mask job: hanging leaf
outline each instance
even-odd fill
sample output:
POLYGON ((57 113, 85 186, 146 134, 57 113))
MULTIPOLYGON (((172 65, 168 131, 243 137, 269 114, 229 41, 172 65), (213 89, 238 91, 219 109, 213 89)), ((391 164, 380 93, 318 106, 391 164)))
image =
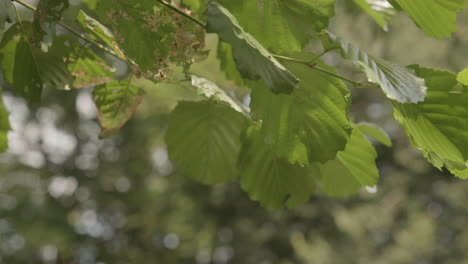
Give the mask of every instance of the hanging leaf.
POLYGON ((457 29, 456 21, 458 12, 466 8, 466 0, 394 0, 413 20, 427 35, 438 38, 442 38, 450 36, 451 33, 456 31, 457 29))
POLYGON ((14 20, 15 14, 15 12, 13 8, 12 3, 10 0, 0 0, 0 30, 2 30, 5 28, 5 24, 6 22, 10 23, 14 20))
POLYGON ((208 33, 214 33, 218 34, 221 40, 230 44, 232 48, 233 57, 241 74, 246 78, 255 80, 261 77, 272 91, 276 93, 289 93, 298 87, 299 80, 273 57, 253 36, 243 30, 233 15, 226 9, 217 3, 211 2, 208 7, 207 13, 208 19, 208 23, 206 29, 208 33))
POLYGON ((358 123, 357 128, 362 132, 368 136, 381 143, 388 147, 392 147, 392 143, 390 138, 384 130, 374 124, 368 123, 358 123))
POLYGON ((320 165, 320 182, 326 194, 333 197, 341 197, 351 195, 355 193, 361 188, 367 186, 373 186, 377 184, 379 174, 375 162, 377 154, 372 144, 368 141, 360 130, 361 129, 355 127, 352 133, 349 141, 344 151, 338 152, 336 159, 329 161, 323 165, 320 165))
POLYGON ((327 28, 329 20, 334 14, 334 10, 335 0, 290 0, 286 3, 282 0, 265 0, 261 1, 243 0, 222 0, 221 2, 237 19, 245 31, 253 35, 266 48, 278 53, 301 51, 304 46, 312 39, 313 35, 327 28))
POLYGON ((209 101, 191 102, 180 102, 176 108, 172 113, 169 120, 169 126, 166 137, 170 159, 185 173, 192 178, 200 182, 207 184, 213 184, 222 183, 234 180, 238 177, 238 172, 236 164, 241 145, 240 138, 248 123, 246 117, 240 113, 232 109, 230 105, 219 101, 207 100, 209 101))
POLYGON ((57 52, 60 51, 62 60, 66 63, 69 72, 73 76, 74 80, 70 85, 70 87, 78 89, 97 85, 112 81, 114 78, 114 69, 108 66, 105 61, 95 54, 92 50, 81 43, 74 38, 66 35, 57 36, 51 49, 57 52))
POLYGON ((423 101, 426 95, 426 87, 423 79, 417 77, 408 69, 404 67, 382 59, 369 55, 354 45, 344 40, 338 38, 331 33, 328 32, 324 34, 323 43, 325 48, 339 47, 342 52, 342 56, 350 60, 366 74, 369 81, 378 83, 388 98, 395 100, 402 103, 414 103, 423 101))
POLYGON ((63 58, 64 50, 52 48, 46 53, 42 52, 40 49, 30 44, 27 37, 31 31, 31 24, 24 21, 22 27, 18 24, 13 25, 5 34, 0 46, 0 64, 4 72, 6 81, 12 85, 18 94, 33 102, 39 102, 43 85, 47 85, 53 88, 63 89, 70 86, 74 79, 69 72, 63 58))
POLYGON ((128 81, 114 81, 95 87, 93 93, 93 97, 98 110, 98 117, 102 130, 100 135, 104 137, 109 136, 117 132, 133 115, 142 101, 144 92, 139 87, 128 81))
POLYGON ((391 18, 395 15, 396 11, 394 7, 385 0, 354 0, 355 3, 365 12, 372 17, 381 28, 386 31, 388 30, 388 24, 391 18))
POLYGON ((234 81, 237 85, 242 86, 246 84, 240 73, 237 68, 235 61, 233 60, 232 51, 232 47, 227 43, 220 41, 218 42, 217 51, 217 58, 218 58, 220 62, 220 66, 221 70, 225 73, 227 79, 230 80, 234 81))
POLYGON ((124 52, 126 56, 132 64, 132 69, 137 77, 142 76, 146 78, 150 78, 160 80, 166 79, 172 72, 169 65, 174 64, 181 66, 188 66, 193 62, 196 50, 200 45, 200 29, 176 12, 172 12, 156 1, 152 0, 100 0, 96 11, 104 23, 109 23, 118 44, 124 52))
POLYGON ((241 171, 240 177, 241 186, 249 195, 252 200, 259 201, 261 205, 268 209, 277 209, 285 205, 290 208, 294 207, 308 200, 315 190, 316 186, 316 181, 314 177, 317 173, 313 168, 307 168, 291 164, 284 159, 278 157, 260 131, 258 127, 254 126, 247 131, 239 160, 239 168, 241 171))
MULTIPOLYGON (((308 66, 301 64, 288 62, 284 65, 301 79, 300 88, 295 90, 291 95, 276 95, 271 93, 261 82, 254 85, 251 96, 251 108, 253 117, 262 123, 262 128, 261 132, 266 141, 270 144, 273 151, 279 156, 293 163, 304 165, 315 162, 324 162, 335 158, 337 152, 344 149, 351 131, 351 126, 347 117, 347 113, 349 90, 341 81, 327 74, 312 70, 308 66)), ((308 54, 297 54, 296 57, 311 59, 314 55, 308 54)), ((336 70, 321 63, 317 63, 322 67, 332 72, 336 70)))
POLYGON ((39 45, 46 49, 52 45, 52 41, 56 34, 55 29, 56 23, 62 19, 62 14, 69 6, 68 0, 40 0, 37 5, 33 20, 32 27, 31 42, 39 45))
POLYGON ((240 102, 234 97, 229 95, 226 91, 221 88, 216 84, 202 77, 197 76, 193 74, 191 77, 192 81, 192 85, 198 88, 198 93, 206 97, 214 100, 218 100, 229 104, 233 109, 249 117, 249 109, 240 102))
POLYGON ((428 94, 425 101, 417 104, 402 104, 394 102, 395 117, 404 127, 414 146, 421 150, 426 158, 436 167, 440 169, 444 166, 450 170, 455 171, 459 171, 466 170, 468 158, 468 87, 461 84, 456 80, 457 76, 451 72, 413 66, 418 76, 425 79, 428 87, 428 94))
POLYGON ((106 45, 111 48, 111 49, 117 56, 121 58, 126 58, 122 51, 119 47, 117 43, 116 39, 113 33, 105 26, 95 19, 87 15, 84 11, 80 10, 77 16, 77 20, 79 23, 93 39, 101 41, 106 45))

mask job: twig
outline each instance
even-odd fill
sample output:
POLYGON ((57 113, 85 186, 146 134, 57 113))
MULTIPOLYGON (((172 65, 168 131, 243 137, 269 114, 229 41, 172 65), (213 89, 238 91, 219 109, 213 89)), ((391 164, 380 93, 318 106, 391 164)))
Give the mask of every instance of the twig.
POLYGON ((157 2, 174 11, 185 17, 190 20, 194 22, 203 28, 207 27, 206 26, 206 24, 202 21, 186 13, 169 3, 163 0, 157 0, 157 2))

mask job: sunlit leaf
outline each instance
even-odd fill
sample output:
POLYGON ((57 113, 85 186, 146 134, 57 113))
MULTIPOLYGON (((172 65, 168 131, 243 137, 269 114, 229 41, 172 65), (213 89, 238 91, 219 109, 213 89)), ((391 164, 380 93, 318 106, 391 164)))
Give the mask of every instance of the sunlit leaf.
POLYGON ((403 125, 414 146, 421 150, 427 159, 436 167, 440 168, 444 166, 450 170, 463 170, 467 169, 468 153, 468 86, 464 86, 456 80, 456 74, 446 71, 424 68, 415 65, 413 68, 419 76, 425 79, 428 87, 428 96, 424 102, 416 104, 406 104, 394 103, 395 115, 396 119, 403 125))
POLYGON ((373 186, 377 184, 379 174, 375 162, 377 155, 376 151, 372 145, 358 128, 354 128, 349 141, 344 151, 339 151, 336 159, 329 161, 323 165, 319 165, 321 174, 320 178, 320 182, 326 194, 330 196, 337 197, 347 196, 355 193, 361 188, 365 186, 373 186))
POLYGON ((268 209, 277 209, 285 205, 288 207, 294 207, 308 200, 315 190, 316 186, 314 175, 318 172, 312 168, 306 168, 296 165, 292 165, 284 159, 278 157, 257 127, 251 127, 245 137, 243 146, 239 161, 240 177, 241 187, 248 193, 250 198, 259 202, 268 209))
POLYGON ((457 81, 465 85, 468 85, 468 68, 465 69, 459 73, 457 77, 457 81))
POLYGON ((422 28, 427 35, 438 38, 448 37, 451 33, 456 31, 457 29, 456 21, 458 12, 467 7, 466 0, 394 0, 413 20, 418 26, 422 28))
POLYGON ((235 110, 248 116, 249 109, 240 102, 234 97, 230 95, 216 84, 202 77, 197 76, 193 74, 191 77, 192 81, 192 85, 198 88, 198 93, 208 98, 221 101, 227 103, 235 110))
POLYGON ((372 17, 380 27, 386 31, 388 30, 388 25, 389 21, 393 16, 396 12, 392 5, 391 5, 385 0, 353 0, 361 9, 372 17))
POLYGON ((357 128, 362 132, 368 136, 381 143, 388 147, 392 147, 392 143, 390 138, 386 132, 383 129, 379 127, 374 124, 368 123, 358 123, 357 128))
POLYGON ((264 0, 260 1, 244 0, 223 0, 222 3, 237 19, 245 31, 253 35, 266 48, 278 53, 301 51, 305 44, 309 42, 313 35, 322 30, 327 28, 329 20, 334 14, 334 10, 335 0, 288 0, 287 3, 281 0, 264 0))
POLYGON ((180 102, 169 118, 169 126, 166 137, 170 159, 180 168, 183 173, 196 180, 206 184, 213 184, 231 181, 238 177, 238 172, 236 164, 241 146, 240 138, 248 123, 246 117, 233 109, 227 103, 219 101, 209 100, 208 101, 192 102, 180 102))
POLYGON ((337 37, 331 33, 327 32, 324 36, 323 41, 325 48, 338 47, 341 49, 343 57, 349 59, 365 73, 370 82, 378 83, 388 98, 396 100, 402 103, 416 103, 424 100, 427 88, 424 83, 424 80, 416 76, 407 68, 368 54, 355 45, 337 37))
MULTIPOLYGON (((306 65, 288 62, 284 65, 301 79, 300 88, 289 95, 276 95, 272 93, 261 83, 254 85, 251 97, 251 108, 253 117, 262 123, 261 133, 276 154, 294 163, 298 163, 303 165, 318 161, 322 163, 335 158, 337 152, 344 149, 351 131, 351 126, 347 117, 348 98, 349 90, 341 81, 327 74, 312 70, 306 65)), ((313 55, 297 54, 302 58, 314 57, 313 55)), ((320 63, 319 65, 331 71, 336 70, 320 63)))
POLYGON ((229 43, 232 47, 232 53, 238 69, 245 78, 254 79, 262 78, 273 92, 278 93, 289 93, 298 87, 299 80, 273 57, 253 36, 243 30, 235 18, 227 9, 216 3, 209 3, 207 13, 208 19, 207 32, 212 33, 217 33, 222 41, 229 43))

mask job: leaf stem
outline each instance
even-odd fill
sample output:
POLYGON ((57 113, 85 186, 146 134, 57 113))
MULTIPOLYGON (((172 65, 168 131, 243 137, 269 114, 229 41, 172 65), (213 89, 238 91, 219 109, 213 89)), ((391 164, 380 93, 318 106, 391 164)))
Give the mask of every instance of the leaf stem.
POLYGON ((203 28, 207 27, 206 26, 206 24, 202 21, 186 13, 169 3, 163 0, 158 0, 156 1, 168 8, 171 9, 176 12, 190 20, 194 22, 203 28))
POLYGON ((312 63, 310 61, 306 61, 289 57, 280 55, 277 55, 273 54, 273 58, 274 57, 278 59, 292 62, 304 64, 305 65, 312 69, 316 70, 329 75, 347 82, 352 84, 356 86, 362 86, 362 83, 358 82, 332 72, 318 66, 314 63, 313 62, 328 52, 332 50, 331 49, 325 51, 320 55, 316 57, 312 60, 312 63))
MULTIPOLYGON (((107 47, 96 41, 87 37, 83 34, 74 29, 70 26, 60 21, 56 22, 71 33, 85 41, 94 45, 106 52, 116 57, 125 61, 128 60, 125 58, 120 56, 113 51, 107 47)), ((13 0, 16 2, 27 8, 32 11, 36 11, 36 8, 28 3, 25 2, 21 0, 13 0)), ((20 24, 21 26, 21 21, 20 24)))
POLYGON ((332 47, 327 49, 326 49, 309 62, 310 64, 315 63, 318 59, 322 57, 326 54, 330 52, 341 48, 337 47, 332 47))

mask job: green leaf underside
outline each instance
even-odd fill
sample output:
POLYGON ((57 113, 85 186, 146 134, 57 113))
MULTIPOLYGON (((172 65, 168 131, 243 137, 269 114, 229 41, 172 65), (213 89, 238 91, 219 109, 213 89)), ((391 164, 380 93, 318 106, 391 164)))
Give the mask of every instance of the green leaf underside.
POLYGON ((277 53, 289 53, 299 51, 308 43, 314 34, 328 27, 329 20, 334 14, 334 8, 335 0, 290 0, 286 2, 281 0, 264 0, 260 1, 244 0, 223 0, 222 3, 237 19, 242 27, 253 36, 268 49, 270 49, 277 53))
POLYGON ((233 60, 232 53, 232 47, 227 43, 220 41, 218 42, 217 51, 217 58, 218 58, 220 62, 220 66, 221 70, 225 73, 227 79, 230 80, 234 81, 234 83, 241 86, 245 85, 245 81, 242 77, 237 68, 235 61, 233 60))
POLYGON ((457 78, 457 81, 465 85, 468 85, 468 68, 467 68, 463 70, 458 74, 457 78))
POLYGON ((143 98, 143 90, 128 81, 114 81, 95 87, 93 93, 93 97, 98 110, 98 117, 101 127, 101 135, 105 137, 115 133, 130 119, 137 109, 143 98))
POLYGON ((246 78, 255 80, 261 77, 272 91, 276 93, 289 93, 299 86, 299 80, 273 57, 253 36, 243 30, 235 18, 227 9, 216 3, 212 2, 208 6, 207 14, 208 18, 206 30, 210 33, 214 33, 218 34, 221 40, 228 43, 232 46, 232 53, 238 69, 242 75, 246 78))
POLYGON ((228 104, 235 110, 243 114, 248 115, 249 109, 241 103, 235 98, 231 96, 224 90, 216 84, 202 77, 200 77, 195 75, 191 75, 192 82, 192 86, 195 86, 198 90, 198 94, 205 96, 207 98, 224 102, 228 104))
MULTIPOLYGON (((428 87, 428 95, 423 103, 415 104, 404 104, 394 103, 395 117, 404 127, 414 146, 423 151, 424 156, 437 168, 445 167, 455 172, 466 170, 468 157, 468 86, 464 86, 456 81, 456 75, 450 72, 446 71, 423 68, 418 66, 413 66, 418 76, 424 78, 428 87)), ((461 175, 462 171, 457 173, 461 175)))
POLYGON ((168 148, 170 159, 186 174, 190 177, 200 182, 207 184, 213 184, 222 183, 234 180, 238 177, 238 172, 236 164, 240 150, 241 145, 240 138, 248 123, 247 118, 240 113, 234 110, 227 103, 211 100, 206 101, 194 102, 180 102, 171 115, 169 121, 169 127, 166 136, 166 141, 168 148))
POLYGON ((247 192, 252 200, 259 201, 261 205, 269 209, 277 209, 285 205, 290 208, 307 201, 315 190, 316 186, 314 175, 316 173, 313 168, 307 168, 291 164, 285 160, 277 156, 257 127, 251 127, 246 136, 239 159, 239 167, 241 171, 240 178, 241 187, 247 192))
POLYGON ((5 108, 3 104, 3 101, 1 96, 1 92, 2 90, 0 86, 0 153, 6 151, 8 146, 8 141, 7 134, 10 129, 10 126, 8 117, 8 113, 5 108))
POLYGON ((361 188, 365 186, 373 186, 377 184, 379 174, 375 162, 377 154, 373 146, 365 137, 358 127, 354 128, 349 141, 344 151, 339 151, 336 159, 329 161, 325 164, 320 166, 320 182, 326 194, 333 197, 341 197, 351 195, 355 193, 361 188))
POLYGON ((12 21, 14 17, 15 16, 13 7, 12 6, 12 2, 9 0, 0 0, 0 30, 3 30, 5 26, 5 23, 9 21, 12 21))
POLYGON ((342 50, 342 56, 350 60, 362 70, 366 75, 370 82, 378 83, 388 98, 395 100, 402 103, 416 103, 424 100, 427 88, 424 83, 424 80, 414 75, 407 68, 367 54, 356 46, 344 40, 340 39, 331 33, 327 32, 323 39, 323 41, 325 48, 338 47, 342 50))
POLYGON ((354 0, 355 3, 365 12, 373 18, 380 27, 386 31, 388 30, 388 25, 389 21, 393 16, 396 12, 394 8, 390 4, 384 0, 371 1, 365 0, 354 0))
POLYGON ((120 57, 125 57, 122 51, 119 47, 115 38, 114 34, 106 27, 97 20, 88 15, 83 11, 81 9, 77 16, 77 20, 80 25, 95 39, 101 41, 107 45, 120 57))
POLYGON ((457 30, 456 20, 458 12, 466 8, 466 0, 394 0, 413 20, 427 35, 438 38, 446 37, 457 30))
MULTIPOLYGON (((324 162, 335 158, 337 152, 344 149, 351 131, 351 126, 347 117, 348 98, 349 90, 341 81, 329 75, 313 70, 306 66, 301 64, 286 62, 285 66, 301 79, 300 87, 289 95, 276 95, 272 93, 261 83, 255 83, 251 95, 251 109, 253 117, 262 123, 261 133, 276 154, 294 163, 304 165, 315 162, 324 162)), ((300 54, 296 57, 306 58, 314 57, 310 54, 300 54)), ((320 66, 332 71, 337 71, 320 63, 320 66)))
POLYGON ((32 24, 32 32, 30 42, 37 43, 41 42, 48 46, 50 46, 55 35, 55 24, 62 19, 62 14, 69 6, 68 0, 40 0, 37 5, 32 24))
POLYGON ((379 127, 374 124, 368 123, 359 123, 357 126, 358 129, 365 134, 370 137, 388 147, 391 147, 392 145, 391 139, 383 129, 379 127))

